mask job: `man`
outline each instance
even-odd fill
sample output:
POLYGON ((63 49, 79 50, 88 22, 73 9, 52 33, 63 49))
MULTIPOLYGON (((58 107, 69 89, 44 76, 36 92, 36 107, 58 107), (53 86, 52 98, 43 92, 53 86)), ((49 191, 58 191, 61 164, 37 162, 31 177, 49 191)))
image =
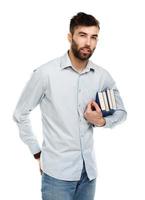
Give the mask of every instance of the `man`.
POLYGON ((96 177, 97 177, 96 166, 93 143, 93 127, 100 127, 111 128, 126 119, 126 112, 120 95, 114 81, 108 72, 103 68, 98 66, 89 60, 96 47, 100 28, 99 22, 91 15, 83 13, 79 13, 70 20, 70 32, 68 35, 68 39, 70 43, 70 49, 66 54, 47 63, 38 68, 34 71, 21 96, 14 113, 14 119, 17 123, 20 131, 20 137, 28 146, 31 152, 38 161, 39 163, 42 174, 42 200, 93 200, 95 195, 96 177), (114 114, 104 118, 98 105, 95 101, 97 91, 103 90, 106 88, 114 89, 117 106, 117 108, 114 114), (38 142, 32 131, 29 119, 29 114, 39 103, 42 115, 43 133, 43 141, 42 148, 39 147, 38 142))

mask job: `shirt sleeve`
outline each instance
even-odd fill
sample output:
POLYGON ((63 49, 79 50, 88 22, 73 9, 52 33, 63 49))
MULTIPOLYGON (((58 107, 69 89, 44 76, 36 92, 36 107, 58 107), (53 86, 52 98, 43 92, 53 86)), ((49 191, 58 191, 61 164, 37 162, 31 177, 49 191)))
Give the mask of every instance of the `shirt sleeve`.
MULTIPOLYGON (((127 112, 124 105, 123 101, 120 95, 120 93, 113 78, 112 77, 109 73, 109 72, 106 71, 106 73, 104 77, 103 76, 104 82, 103 90, 107 88, 113 89, 114 91, 115 98, 116 102, 116 109, 114 113, 112 114, 114 115, 110 115, 106 117, 104 117, 104 118, 106 122, 104 126, 102 127, 107 128, 113 128, 117 125, 125 121, 127 116, 127 112)), ((97 125, 92 125, 95 127, 97 127, 97 125)))
POLYGON ((105 117, 104 116, 106 123, 106 125, 105 123, 104 128, 112 128, 121 123, 125 121, 127 116, 127 111, 126 111, 121 97, 118 90, 117 89, 113 90, 115 91, 115 96, 116 100, 117 108, 114 113, 115 114, 105 117))
POLYGON ((32 130, 31 123, 29 117, 30 112, 39 104, 43 97, 45 93, 45 82, 41 72, 40 72, 39 68, 35 70, 34 70, 29 81, 27 83, 24 89, 16 106, 15 110, 13 114, 13 118, 14 120, 17 124, 19 129, 19 133, 20 137, 25 144, 27 144, 30 150, 33 155, 39 153, 41 150, 37 140, 32 130))

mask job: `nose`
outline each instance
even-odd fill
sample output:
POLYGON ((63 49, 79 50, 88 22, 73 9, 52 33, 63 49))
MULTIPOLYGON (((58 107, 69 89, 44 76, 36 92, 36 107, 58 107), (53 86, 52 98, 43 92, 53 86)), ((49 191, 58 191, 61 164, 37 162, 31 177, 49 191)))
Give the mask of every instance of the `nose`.
POLYGON ((86 45, 89 46, 91 45, 91 41, 89 37, 87 37, 86 41, 86 45))

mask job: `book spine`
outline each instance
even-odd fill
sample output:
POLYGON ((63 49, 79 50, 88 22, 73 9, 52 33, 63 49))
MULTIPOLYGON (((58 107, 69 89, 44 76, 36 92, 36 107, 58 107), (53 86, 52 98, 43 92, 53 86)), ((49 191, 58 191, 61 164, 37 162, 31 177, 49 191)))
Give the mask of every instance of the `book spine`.
POLYGON ((112 101, 111 98, 110 89, 107 89, 106 94, 107 92, 108 101, 110 110, 111 109, 113 109, 112 101))
POLYGON ((105 110, 105 104, 102 92, 98 92, 98 97, 100 105, 101 110, 105 110))
POLYGON ((107 92, 103 91, 103 96, 105 104, 105 110, 108 111, 109 111, 109 107, 106 95, 106 93, 107 92))
POLYGON ((112 104, 113 106, 114 111, 116 108, 116 104, 115 97, 113 89, 110 90, 112 104))

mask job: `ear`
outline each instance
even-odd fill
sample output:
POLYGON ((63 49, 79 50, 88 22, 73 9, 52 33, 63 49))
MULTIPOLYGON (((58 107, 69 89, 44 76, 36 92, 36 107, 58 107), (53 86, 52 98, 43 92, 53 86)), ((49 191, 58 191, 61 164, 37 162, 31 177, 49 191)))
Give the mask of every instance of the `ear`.
POLYGON ((69 42, 71 43, 72 41, 72 33, 68 33, 67 37, 69 42))

